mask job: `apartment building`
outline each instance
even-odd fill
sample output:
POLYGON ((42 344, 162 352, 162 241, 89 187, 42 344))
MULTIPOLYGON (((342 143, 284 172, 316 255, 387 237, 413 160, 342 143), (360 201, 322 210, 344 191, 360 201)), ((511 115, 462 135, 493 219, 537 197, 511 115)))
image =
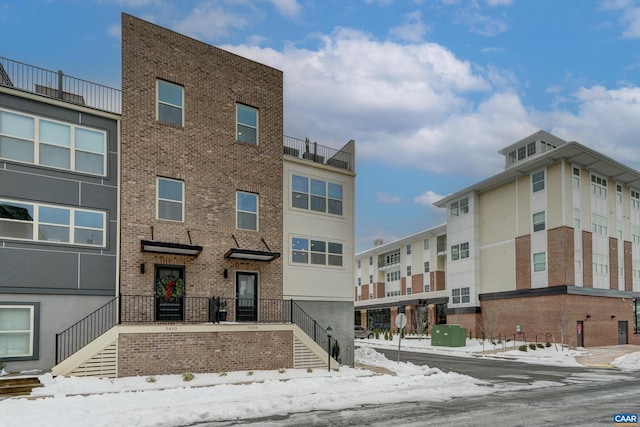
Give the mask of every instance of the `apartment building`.
MULTIPOLYGON (((590 346, 638 343, 638 305, 636 301, 640 295, 640 172, 576 142, 567 142, 542 130, 500 150, 505 159, 505 171, 452 194, 437 202, 436 206, 447 209, 446 240, 444 271, 446 295, 446 322, 461 324, 475 336, 505 335, 531 339, 563 341, 575 346, 590 346)), ((401 291, 400 309, 406 308, 407 295, 401 291)), ((429 324, 442 321, 432 317, 429 324)), ((355 262, 363 262, 359 253, 355 262)))
POLYGON ((118 169, 120 110, 120 91, 93 83, 0 57, 0 356, 5 362, 9 371, 50 369, 56 361, 56 335, 114 298, 116 293, 118 240, 118 169))

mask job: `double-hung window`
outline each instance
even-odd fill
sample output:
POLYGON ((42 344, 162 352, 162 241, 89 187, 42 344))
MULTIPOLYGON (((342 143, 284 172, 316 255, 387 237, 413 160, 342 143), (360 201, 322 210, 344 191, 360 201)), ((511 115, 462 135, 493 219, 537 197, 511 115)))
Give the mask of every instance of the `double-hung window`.
POLYGON ((542 212, 538 212, 533 214, 533 231, 535 232, 545 230, 545 213, 543 210, 542 212))
POLYGON ((184 182, 166 178, 157 178, 157 218, 160 219, 183 222, 184 214, 184 182))
POLYGON ((430 271, 430 265, 429 261, 425 261, 424 264, 424 272, 427 273, 430 271))
POLYGON ((157 120, 161 122, 170 124, 181 127, 184 127, 184 90, 183 86, 175 84, 162 80, 157 80, 157 120))
POLYGON ((258 144, 258 110, 243 104, 236 104, 236 140, 256 145, 258 144))
POLYGON ((457 289, 452 289, 452 303, 455 304, 459 304, 460 302, 460 288, 455 288, 457 289))
POLYGON ((537 192, 545 189, 545 176, 544 171, 540 171, 535 173, 531 174, 532 190, 533 192, 537 192))
POLYGON ((591 190, 592 194, 599 197, 606 198, 607 196, 607 186, 608 184, 606 179, 600 177, 595 175, 591 175, 591 190))
POLYGON ((258 196, 257 194, 238 191, 236 194, 237 225, 237 229, 258 230, 258 196))
POLYGON ((37 336, 39 303, 26 304, 22 303, 0 303, 0 359, 36 359, 38 355, 37 336))
POLYGON ((546 269, 546 252, 541 252, 539 253, 534 253, 533 256, 533 268, 534 272, 538 272, 545 271, 546 269))

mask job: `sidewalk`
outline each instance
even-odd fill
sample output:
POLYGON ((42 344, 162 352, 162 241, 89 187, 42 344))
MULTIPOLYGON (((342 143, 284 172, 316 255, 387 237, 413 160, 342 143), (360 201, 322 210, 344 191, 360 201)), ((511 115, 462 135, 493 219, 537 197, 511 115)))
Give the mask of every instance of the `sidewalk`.
POLYGON ((589 355, 576 357, 576 361, 581 364, 588 367, 616 368, 611 364, 616 358, 631 353, 640 351, 640 345, 628 345, 603 346, 599 347, 589 347, 584 349, 589 353, 589 355))

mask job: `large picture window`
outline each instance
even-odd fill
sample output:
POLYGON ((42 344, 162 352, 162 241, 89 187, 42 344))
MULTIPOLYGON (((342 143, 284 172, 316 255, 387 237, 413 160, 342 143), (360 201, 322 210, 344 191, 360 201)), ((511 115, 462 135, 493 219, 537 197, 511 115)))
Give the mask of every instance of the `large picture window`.
POLYGON ((292 175, 292 208, 308 209, 317 212, 323 212, 338 215, 342 215, 343 211, 343 188, 341 184, 334 183, 298 175, 292 175))
POLYGON ((0 306, 0 358, 5 359, 33 359, 38 357, 37 335, 38 325, 38 303, 27 304, 17 303, 2 303, 0 306))
POLYGON ((181 127, 184 127, 184 89, 182 86, 161 80, 157 80, 157 120, 161 122, 170 124, 181 127))
POLYGON ((341 267, 343 264, 343 247, 342 243, 332 242, 321 240, 309 239, 297 237, 293 237, 291 241, 292 243, 292 263, 319 265, 337 266, 341 267))
POLYGON ((239 229, 254 230, 258 230, 258 196, 257 194, 238 191, 236 194, 237 227, 239 229))
POLYGON ((157 218, 160 219, 182 222, 184 217, 184 183, 181 181, 164 178, 157 178, 157 218))
POLYGON ((0 199, 0 237, 4 238, 96 246, 105 247, 105 238, 106 216, 104 212, 50 205, 30 203, 5 199, 0 199))
POLYGON ((254 108, 241 104, 236 104, 236 119, 237 123, 236 130, 236 140, 256 145, 258 142, 258 110, 254 108))
POLYGON ((0 158, 90 174, 104 176, 106 167, 106 132, 85 127, 38 117, 15 113, 7 110, 0 110, 0 158))

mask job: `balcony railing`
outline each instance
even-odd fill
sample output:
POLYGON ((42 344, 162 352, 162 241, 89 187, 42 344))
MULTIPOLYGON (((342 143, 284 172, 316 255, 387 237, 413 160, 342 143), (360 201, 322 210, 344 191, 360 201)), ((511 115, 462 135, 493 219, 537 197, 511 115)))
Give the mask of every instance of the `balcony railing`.
POLYGON ((335 359, 339 359, 339 344, 333 337, 329 337, 324 329, 292 300, 206 297, 181 297, 170 300, 152 295, 121 295, 98 309, 64 331, 56 335, 56 365, 116 325, 124 323, 161 323, 168 322, 191 323, 236 322, 279 323, 293 323, 297 325, 321 347, 327 349, 331 340, 332 355, 335 359), (119 304, 118 318, 115 315, 119 304))
POLYGON ((354 166, 352 153, 342 150, 338 150, 318 144, 317 142, 310 142, 308 138, 304 140, 286 136, 284 136, 284 154, 290 156, 307 160, 317 163, 324 164, 346 170, 353 171, 354 166))
POLYGON ((54 71, 48 70, 0 57, 0 86, 9 87, 74 104, 118 114, 121 114, 121 90, 94 83, 66 75, 61 71, 54 71))

